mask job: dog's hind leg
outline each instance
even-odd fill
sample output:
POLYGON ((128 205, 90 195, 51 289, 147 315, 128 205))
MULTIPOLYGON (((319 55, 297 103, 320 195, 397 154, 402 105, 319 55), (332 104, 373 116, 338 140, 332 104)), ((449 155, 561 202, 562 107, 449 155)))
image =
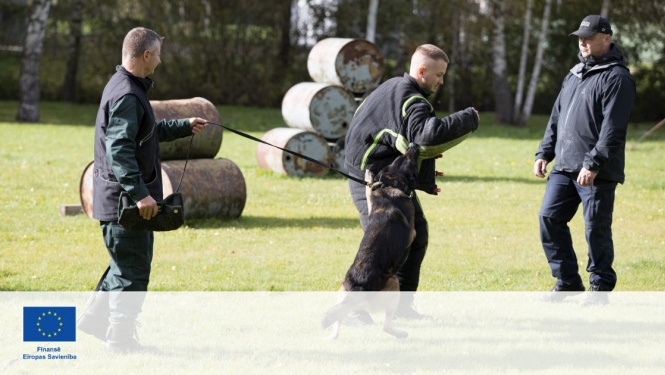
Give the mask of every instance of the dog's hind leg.
POLYGON ((332 324, 333 329, 330 335, 323 338, 326 340, 334 340, 338 338, 339 334, 340 326, 340 322, 345 315, 344 312, 340 313, 339 310, 345 310, 345 305, 343 304, 348 294, 343 284, 338 292, 337 297, 337 304, 328 311, 324 316, 321 322, 322 327, 325 328, 332 324))
POLYGON ((326 337, 324 337, 324 340, 333 341, 331 340, 336 340, 339 336, 340 323, 341 322, 337 321, 333 323, 333 329, 330 335, 326 337))
POLYGON ((383 331, 397 338, 403 339, 408 337, 408 333, 405 331, 397 329, 393 326, 394 317, 400 300, 399 283, 398 279, 394 276, 387 280, 387 282, 385 287, 380 294, 385 294, 385 317, 383 331))

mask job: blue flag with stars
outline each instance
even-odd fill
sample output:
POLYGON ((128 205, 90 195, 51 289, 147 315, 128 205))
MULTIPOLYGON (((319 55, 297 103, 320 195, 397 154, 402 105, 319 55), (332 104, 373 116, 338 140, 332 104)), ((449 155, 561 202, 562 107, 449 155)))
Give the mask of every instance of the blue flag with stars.
POLYGON ((23 307, 23 342, 72 342, 76 341, 76 307, 23 307))

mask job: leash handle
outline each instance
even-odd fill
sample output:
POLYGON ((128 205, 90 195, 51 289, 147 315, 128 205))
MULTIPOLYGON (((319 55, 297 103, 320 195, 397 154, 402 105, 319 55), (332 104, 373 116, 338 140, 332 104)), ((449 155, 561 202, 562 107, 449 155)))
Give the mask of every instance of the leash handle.
POLYGON ((337 173, 347 178, 363 185, 367 185, 366 181, 356 178, 340 171, 330 166, 325 164, 320 161, 299 153, 286 149, 280 147, 269 143, 253 136, 234 129, 221 124, 208 121, 207 123, 209 124, 218 126, 244 137, 269 146, 274 147, 288 153, 319 165, 324 167, 337 173))

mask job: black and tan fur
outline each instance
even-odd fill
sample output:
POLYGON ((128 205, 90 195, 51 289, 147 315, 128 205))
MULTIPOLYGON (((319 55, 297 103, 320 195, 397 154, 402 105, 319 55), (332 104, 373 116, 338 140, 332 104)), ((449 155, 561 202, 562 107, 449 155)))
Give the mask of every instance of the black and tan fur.
POLYGON ((353 263, 347 272, 339 296, 338 303, 325 313, 320 324, 325 328, 333 324, 333 331, 328 339, 337 339, 339 332, 340 321, 350 312, 362 308, 370 311, 381 310, 385 311, 384 331, 398 338, 404 338, 408 336, 407 332, 395 329, 392 323, 399 301, 399 282, 395 275, 408 256, 408 249, 415 236, 414 223, 414 207, 410 194, 414 190, 417 178, 417 162, 419 154, 419 145, 411 144, 404 155, 400 156, 390 165, 382 170, 377 176, 373 176, 370 171, 366 172, 368 212, 368 224, 353 263), (371 292, 369 293, 348 293, 350 292, 371 292))

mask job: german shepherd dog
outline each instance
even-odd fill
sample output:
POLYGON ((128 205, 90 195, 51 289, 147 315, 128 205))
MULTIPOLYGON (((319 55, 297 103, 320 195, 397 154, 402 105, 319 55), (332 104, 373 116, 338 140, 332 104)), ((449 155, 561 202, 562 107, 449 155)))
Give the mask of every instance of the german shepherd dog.
POLYGON ((353 263, 348 270, 339 292, 338 303, 325 313, 320 324, 324 329, 334 323, 332 334, 327 339, 337 339, 340 323, 351 311, 362 308, 372 311, 385 310, 384 331, 398 338, 406 338, 408 333, 394 328, 392 323, 399 301, 399 282, 395 274, 408 257, 408 250, 415 236, 414 221, 414 207, 411 198, 417 179, 417 162, 421 147, 412 143, 405 152, 375 176, 368 170, 365 177, 368 184, 366 190, 368 206, 368 224, 353 263), (390 293, 371 293, 380 291, 390 293))

